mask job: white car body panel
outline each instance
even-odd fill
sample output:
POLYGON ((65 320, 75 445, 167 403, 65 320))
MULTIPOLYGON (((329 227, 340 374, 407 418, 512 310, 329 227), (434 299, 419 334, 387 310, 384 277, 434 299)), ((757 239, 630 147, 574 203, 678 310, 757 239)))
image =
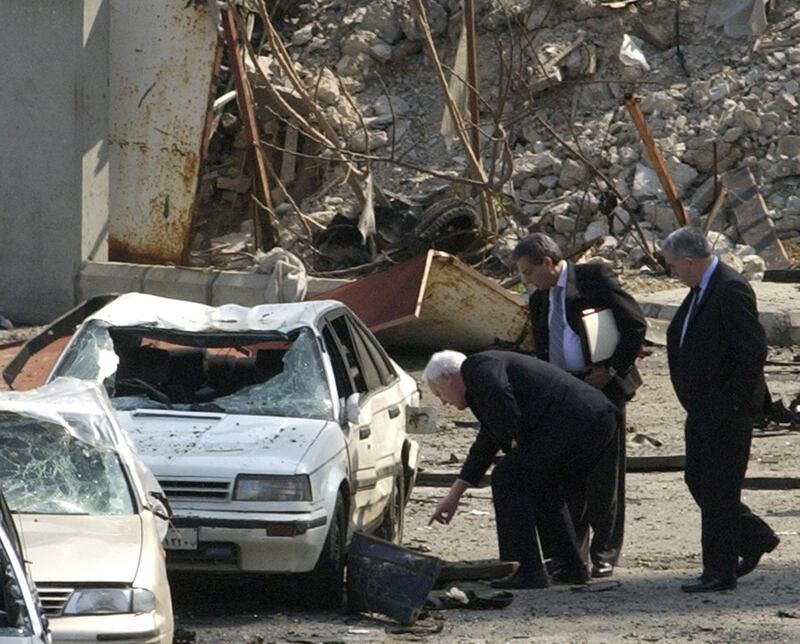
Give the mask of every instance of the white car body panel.
POLYGON ((20 534, 24 535, 26 555, 30 561, 34 579, 60 583, 78 584, 83 583, 132 583, 137 572, 142 548, 142 527, 139 515, 104 516, 17 514, 16 518, 20 534), (59 556, 53 556, 53 550, 57 546, 59 556))
MULTIPOLYGON (((374 528, 384 514, 396 478, 416 469, 417 446, 405 433, 407 407, 419 404, 417 383, 390 359, 396 379, 361 397, 359 424, 345 422, 344 401, 330 394, 330 419, 158 409, 116 410, 117 417, 169 497, 177 530, 187 530, 201 544, 230 544, 237 556, 204 561, 184 549, 170 549, 169 567, 208 571, 307 572, 314 568, 325 541, 339 490, 345 489, 350 509, 347 537, 355 531, 374 528), (309 475, 312 492, 312 501, 237 501, 232 498, 236 477, 243 474, 280 475, 309 475), (295 524, 300 532, 294 536, 267 536, 265 527, 271 524, 295 524), (370 432, 361 431, 362 417, 370 432), (403 463, 403 453, 414 459, 403 463)), ((311 329, 318 346, 328 392, 337 392, 334 370, 320 331, 326 316, 350 311, 338 302, 324 301, 245 307, 234 305, 215 307, 130 292, 122 295, 87 318, 55 364, 50 378, 59 375, 66 357, 85 328, 99 321, 110 327, 136 327, 168 332, 211 334, 277 332, 287 335, 305 327, 311 329)), ((120 359, 114 350, 102 352, 98 381, 114 375, 120 359)))

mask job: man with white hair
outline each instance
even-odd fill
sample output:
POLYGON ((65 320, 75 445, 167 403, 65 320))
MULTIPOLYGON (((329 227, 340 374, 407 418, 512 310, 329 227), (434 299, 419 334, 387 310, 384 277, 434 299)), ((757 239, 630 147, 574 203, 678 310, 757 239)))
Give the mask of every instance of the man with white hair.
POLYGON ((579 551, 565 496, 571 490, 585 486, 587 474, 609 447, 616 428, 616 409, 599 390, 534 357, 510 352, 488 351, 469 356, 450 350, 432 355, 422 377, 433 392, 443 403, 462 409, 469 408, 480 422, 480 428, 457 479, 446 496, 438 502, 430 521, 447 524, 453 519, 461 497, 468 488, 476 486, 501 449, 506 454, 492 470, 491 481, 500 556, 502 560, 519 562, 518 571, 510 577, 493 583, 498 588, 543 588, 549 586, 551 578, 543 564, 536 523, 545 521, 560 568, 552 572, 553 582, 586 583, 589 573, 579 551))
POLYGON ((684 592, 711 592, 735 589, 739 577, 753 571, 762 556, 776 547, 780 540, 768 525, 741 502, 741 489, 749 457, 753 419, 764 398, 763 368, 767 352, 765 333, 759 321, 755 295, 749 284, 735 271, 714 257, 705 236, 698 228, 685 227, 672 232, 662 244, 663 255, 673 274, 691 288, 669 326, 667 335, 670 376, 679 401, 686 411, 685 429, 686 455, 685 481, 701 512, 702 574, 697 580, 682 586, 684 592))

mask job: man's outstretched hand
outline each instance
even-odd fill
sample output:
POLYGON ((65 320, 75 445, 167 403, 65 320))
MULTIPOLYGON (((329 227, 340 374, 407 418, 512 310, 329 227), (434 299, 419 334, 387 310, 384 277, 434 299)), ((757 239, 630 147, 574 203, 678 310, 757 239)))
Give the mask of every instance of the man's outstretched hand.
POLYGON ((444 497, 438 502, 434 511, 429 521, 428 525, 431 525, 434 521, 443 524, 449 524, 456 512, 459 503, 459 499, 451 499, 449 495, 444 497))
POLYGON ((467 483, 458 478, 451 487, 447 495, 439 500, 428 524, 431 525, 434 521, 443 524, 449 524, 452 520, 457 510, 461 497, 466 489, 469 487, 467 483))

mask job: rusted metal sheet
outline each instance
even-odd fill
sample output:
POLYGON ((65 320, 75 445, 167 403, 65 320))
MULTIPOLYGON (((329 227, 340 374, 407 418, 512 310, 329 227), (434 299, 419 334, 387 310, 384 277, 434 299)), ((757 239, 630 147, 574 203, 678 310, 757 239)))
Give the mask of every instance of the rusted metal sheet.
MULTIPOLYGON (((386 270, 320 295, 317 299, 333 299, 343 302, 357 314, 388 348, 430 351, 450 348, 469 352, 487 349, 498 341, 511 344, 526 336, 527 326, 527 308, 522 300, 454 257, 442 252, 430 251, 425 255, 418 256, 386 270)), ((531 347, 529 342, 522 346, 531 347)))
POLYGON ((157 4, 142 2, 114 2, 110 4, 109 89, 110 130, 109 143, 110 180, 109 211, 109 258, 114 261, 149 263, 179 262, 190 235, 192 209, 196 192, 207 109, 216 52, 218 12, 215 3, 163 0, 157 4))

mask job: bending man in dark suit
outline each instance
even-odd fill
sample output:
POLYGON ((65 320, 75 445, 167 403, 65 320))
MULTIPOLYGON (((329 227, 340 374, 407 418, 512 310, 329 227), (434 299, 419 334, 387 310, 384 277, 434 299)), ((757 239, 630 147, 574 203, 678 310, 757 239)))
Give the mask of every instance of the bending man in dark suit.
POLYGON ((705 237, 698 229, 686 227, 673 232, 662 244, 664 256, 674 275, 691 288, 668 328, 668 354, 671 380, 677 395, 687 414, 685 425, 686 457, 685 481, 701 512, 703 570, 700 579, 682 586, 685 592, 706 592, 734 589, 737 578, 753 570, 763 554, 774 549, 780 541, 767 524, 741 503, 741 489, 749 456, 753 415, 764 399, 763 367, 767 350, 764 330, 759 322, 755 296, 749 284, 736 272, 712 256, 705 237))
POLYGON ((610 576, 620 556, 624 537, 626 446, 625 405, 642 382, 634 362, 641 348, 647 326, 642 311, 634 299, 622 289, 615 275, 607 268, 599 264, 576 264, 564 262, 558 245, 544 233, 533 233, 518 243, 512 255, 523 278, 537 289, 530 295, 529 304, 536 356, 572 373, 603 392, 619 411, 617 432, 614 438, 616 449, 608 452, 589 477, 585 498, 581 495, 570 502, 580 542, 588 537, 588 527, 592 527, 593 535, 589 552, 592 564, 592 575, 596 577, 610 576), (586 332, 581 319, 583 310, 606 307, 612 311, 620 336, 619 343, 611 356, 598 364, 592 364, 586 332))
POLYGON ((461 409, 469 407, 480 422, 480 428, 457 479, 446 496, 437 505, 430 520, 446 524, 452 520, 464 490, 478 484, 500 449, 507 455, 494 466, 491 478, 500 559, 520 562, 519 570, 513 575, 492 585, 501 588, 545 588, 551 580, 544 567, 537 531, 537 522, 546 522, 552 539, 552 547, 563 565, 552 577, 555 582, 586 583, 589 574, 579 552, 564 492, 575 486, 584 486, 587 473, 609 445, 616 428, 616 415, 612 404, 596 389, 533 357, 509 352, 487 351, 468 357, 454 351, 444 351, 433 355, 422 376, 432 391, 443 402, 461 409))

